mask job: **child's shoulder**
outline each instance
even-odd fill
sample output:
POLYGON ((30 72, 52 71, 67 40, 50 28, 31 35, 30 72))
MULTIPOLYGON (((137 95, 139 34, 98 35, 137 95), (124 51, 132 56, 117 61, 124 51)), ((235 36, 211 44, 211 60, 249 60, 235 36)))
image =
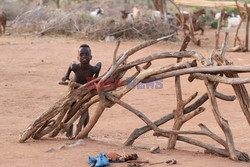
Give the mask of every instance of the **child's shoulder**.
POLYGON ((74 61, 72 61, 71 65, 70 65, 72 70, 75 69, 79 68, 81 66, 74 61))
POLYGON ((98 62, 95 66, 91 66, 93 67, 93 71, 96 73, 99 73, 101 69, 101 62, 98 62))
POLYGON ((101 62, 98 62, 97 64, 93 66, 91 64, 91 68, 98 69, 101 67, 101 62))

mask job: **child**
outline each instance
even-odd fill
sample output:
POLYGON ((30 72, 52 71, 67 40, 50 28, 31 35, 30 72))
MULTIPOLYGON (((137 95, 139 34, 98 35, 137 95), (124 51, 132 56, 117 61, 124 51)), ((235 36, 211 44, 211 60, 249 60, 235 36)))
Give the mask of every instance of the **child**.
MULTIPOLYGON (((77 63, 73 61, 70 65, 66 74, 62 79, 62 81, 70 80, 69 79, 69 77, 72 70, 74 73, 73 81, 80 84, 84 84, 88 82, 86 81, 89 81, 89 78, 97 78, 99 74, 101 67, 101 62, 99 62, 94 66, 90 65, 90 60, 92 59, 91 50, 89 46, 85 44, 81 45, 78 51, 78 55, 77 57, 80 63, 78 65, 77 63)), ((78 134, 81 130, 83 125, 85 127, 89 121, 89 114, 87 110, 84 114, 82 114, 78 124, 76 134, 78 134), (86 117, 85 119, 85 114, 87 114, 86 117)), ((66 136, 71 138, 72 136, 73 126, 72 124, 67 132, 66 136)), ((71 107, 76 103, 77 102, 74 102, 71 107)))

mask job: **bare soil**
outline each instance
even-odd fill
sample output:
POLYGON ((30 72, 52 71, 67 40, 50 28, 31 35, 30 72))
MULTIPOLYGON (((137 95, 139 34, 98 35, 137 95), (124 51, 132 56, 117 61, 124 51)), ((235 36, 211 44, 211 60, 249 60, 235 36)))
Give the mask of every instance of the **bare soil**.
MULTIPOLYGON (((45 166, 54 167, 66 167, 71 166, 76 167, 89 166, 87 162, 89 156, 96 156, 100 153, 104 152, 131 153, 137 153, 140 160, 148 160, 152 163, 174 159, 178 161, 176 166, 185 167, 249 167, 250 164, 245 162, 234 162, 227 158, 217 156, 209 154, 204 154, 203 149, 178 141, 175 150, 166 150, 168 139, 163 137, 155 137, 149 132, 139 137, 131 147, 124 147, 123 144, 134 129, 145 125, 140 119, 125 109, 117 105, 105 110, 103 114, 96 125, 90 133, 88 138, 84 139, 84 144, 76 147, 69 147, 76 140, 69 140, 63 133, 54 138, 50 138, 46 136, 39 140, 29 139, 24 143, 18 143, 19 134, 23 132, 33 121, 53 105, 57 101, 67 93, 67 87, 59 85, 58 82, 66 72, 69 64, 76 59, 78 47, 84 43, 91 45, 93 57, 91 64, 95 64, 100 60, 103 64, 101 74, 107 71, 112 62, 113 52, 116 46, 115 42, 91 41, 85 41, 61 37, 31 37, 1 36, 0 39, 0 120, 0 167, 41 167, 45 166), (149 149, 154 146, 160 146, 161 150, 160 154, 150 154, 149 149), (63 149, 58 148, 63 146, 67 146, 63 149)), ((171 113, 176 106, 174 79, 170 78, 163 81, 163 89, 136 89, 129 93, 122 99, 129 104, 141 111, 152 120, 156 120, 165 115, 171 113)), ((249 126, 239 105, 238 101, 228 102, 218 100, 220 112, 224 118, 228 120, 234 137, 235 146, 238 150, 246 152, 250 155, 250 139, 249 126)), ((224 138, 222 131, 214 120, 209 101, 204 104, 206 111, 185 124, 182 129, 185 130, 199 130, 198 124, 203 123, 214 132, 224 138)), ((133 60, 137 58, 164 51, 178 51, 182 41, 170 42, 165 41, 149 47, 134 54, 129 60, 133 60)), ((197 36, 202 39, 202 46, 198 47, 190 43, 188 50, 195 50, 201 53, 208 58, 214 46, 214 34, 215 30, 206 30, 204 36, 197 36)), ((206 87, 202 81, 196 80, 190 84, 187 80, 187 76, 182 76, 182 87, 184 99, 188 97, 196 91, 199 91, 199 96, 206 92, 206 87)), ((231 53, 226 54, 228 59, 234 62, 235 65, 250 65, 249 53, 231 53)), ((120 43, 119 54, 142 42, 143 41, 129 41, 120 43)), ((234 93, 231 86, 222 84, 218 87, 218 91, 228 95, 233 95, 234 93)), ((174 59, 162 60, 153 62, 153 66, 159 66, 165 64, 176 63, 174 59)), ((192 136, 195 138, 215 145, 218 144, 204 136, 192 136)), ((172 121, 160 126, 164 129, 171 129, 172 121)), ((234 34, 231 30, 230 35, 229 47, 231 47, 234 34)), ((117 164, 109 164, 112 166, 128 166, 125 163, 117 164)), ((90 107, 90 114, 92 114, 96 106, 90 107)), ((222 32, 220 43, 222 43, 224 38, 224 32, 222 32)), ((166 166, 163 164, 155 165, 155 167, 166 166)), ((239 75, 249 77, 249 73, 239 75)), ((248 91, 250 91, 250 85, 246 84, 248 91)), ((244 32, 240 35, 243 39, 244 32)))

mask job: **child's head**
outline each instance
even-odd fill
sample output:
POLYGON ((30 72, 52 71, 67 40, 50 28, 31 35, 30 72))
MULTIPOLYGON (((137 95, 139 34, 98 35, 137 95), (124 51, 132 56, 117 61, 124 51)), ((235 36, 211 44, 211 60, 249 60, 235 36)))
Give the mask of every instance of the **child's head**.
POLYGON ((92 59, 91 50, 89 46, 90 45, 84 44, 82 44, 79 49, 78 52, 78 60, 79 60, 81 64, 89 64, 90 60, 92 59))

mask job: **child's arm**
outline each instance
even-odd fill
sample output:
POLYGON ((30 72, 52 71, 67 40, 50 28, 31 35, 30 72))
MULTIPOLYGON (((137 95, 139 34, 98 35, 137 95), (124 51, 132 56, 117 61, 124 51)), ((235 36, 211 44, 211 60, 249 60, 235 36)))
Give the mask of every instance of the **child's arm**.
POLYGON ((72 67, 77 63, 73 61, 69 66, 68 70, 64 77, 63 76, 62 81, 64 81, 69 80, 69 77, 72 70, 72 67))
POLYGON ((102 63, 100 62, 98 62, 95 67, 96 67, 96 71, 94 75, 94 78, 97 78, 99 75, 101 69, 102 63))

